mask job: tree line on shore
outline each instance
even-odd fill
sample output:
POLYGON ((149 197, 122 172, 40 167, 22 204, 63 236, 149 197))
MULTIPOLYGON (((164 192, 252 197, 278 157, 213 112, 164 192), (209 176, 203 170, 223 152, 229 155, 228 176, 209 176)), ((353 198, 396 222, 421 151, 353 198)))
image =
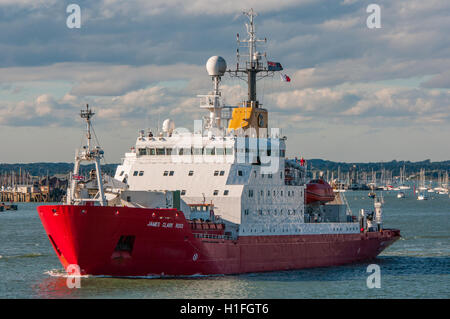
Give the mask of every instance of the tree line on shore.
MULTIPOLYGON (((308 170, 323 171, 339 171, 343 173, 356 169, 362 171, 370 172, 371 171, 387 170, 399 175, 400 169, 404 169, 407 174, 414 174, 420 171, 420 169, 424 169, 434 177, 432 172, 445 171, 450 171, 450 161, 431 162, 429 159, 422 161, 413 162, 409 161, 398 161, 394 160, 389 162, 350 163, 344 162, 336 162, 320 159, 307 159, 308 170)), ((67 163, 61 162, 57 163, 45 162, 28 163, 4 164, 0 163, 0 174, 22 171, 34 176, 52 176, 58 174, 69 174, 73 169, 73 163, 67 163)), ((113 176, 118 164, 106 164, 102 166, 102 171, 107 174, 113 176)), ((81 165, 81 174, 87 175, 90 170, 95 169, 94 165, 81 165)))

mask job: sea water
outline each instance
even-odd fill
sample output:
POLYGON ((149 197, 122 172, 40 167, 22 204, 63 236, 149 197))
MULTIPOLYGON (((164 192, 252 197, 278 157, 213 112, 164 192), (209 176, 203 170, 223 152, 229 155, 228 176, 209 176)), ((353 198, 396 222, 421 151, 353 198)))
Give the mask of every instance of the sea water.
MULTIPOLYGON (((0 212, 0 298, 365 298, 450 298, 450 199, 448 195, 431 195, 428 201, 418 201, 412 191, 406 191, 406 199, 397 199, 397 192, 383 192, 385 202, 383 219, 385 228, 399 228, 403 237, 373 260, 344 266, 236 275, 183 278, 141 278, 137 279, 98 277, 89 276, 80 278, 80 288, 68 288, 66 275, 46 235, 37 213, 35 203, 18 203, 19 211, 8 211, 0 212), (379 266, 380 288, 369 288, 368 277, 372 275, 368 268, 372 263, 379 266)), ((373 210, 373 202, 365 191, 349 191, 345 193, 354 215, 361 209, 373 210)))

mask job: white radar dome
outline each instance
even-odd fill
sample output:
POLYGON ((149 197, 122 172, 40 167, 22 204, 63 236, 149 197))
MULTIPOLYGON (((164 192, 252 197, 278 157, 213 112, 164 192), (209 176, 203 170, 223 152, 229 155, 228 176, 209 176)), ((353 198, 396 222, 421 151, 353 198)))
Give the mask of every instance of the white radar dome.
POLYGON ((170 119, 165 119, 162 125, 162 128, 163 132, 171 134, 174 130, 175 129, 175 125, 174 121, 170 119))
POLYGON ((213 56, 208 59, 208 60, 206 64, 206 68, 209 75, 212 76, 221 76, 225 73, 227 65, 225 59, 219 56, 213 56))

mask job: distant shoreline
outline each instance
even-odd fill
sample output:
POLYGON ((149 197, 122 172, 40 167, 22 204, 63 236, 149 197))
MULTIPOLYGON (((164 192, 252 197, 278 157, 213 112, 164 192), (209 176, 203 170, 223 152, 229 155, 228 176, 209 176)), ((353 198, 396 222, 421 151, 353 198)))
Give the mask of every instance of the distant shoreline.
MULTIPOLYGON (((414 174, 424 168, 427 172, 450 171, 450 160, 435 162, 428 160, 414 162, 408 161, 398 161, 394 160, 389 162, 380 162, 358 163, 337 162, 320 159, 306 159, 309 171, 334 171, 347 172, 350 170, 371 171, 388 170, 396 174, 404 167, 406 172, 414 174)), ((35 163, 0 163, 0 174, 23 171, 35 176, 39 176, 61 174, 67 174, 73 170, 73 163, 59 162, 37 162, 35 163)), ((114 174, 116 167, 120 164, 115 163, 111 164, 106 164, 102 165, 103 171, 110 174, 114 174)), ((88 171, 93 168, 93 164, 89 165, 84 165, 81 169, 88 171)))

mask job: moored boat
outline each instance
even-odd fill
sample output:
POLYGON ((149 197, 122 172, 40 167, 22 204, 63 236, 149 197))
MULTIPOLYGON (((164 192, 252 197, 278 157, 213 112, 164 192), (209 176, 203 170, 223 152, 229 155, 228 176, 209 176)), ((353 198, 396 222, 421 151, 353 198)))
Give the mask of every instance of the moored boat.
POLYGON ((400 198, 405 198, 406 196, 404 192, 400 192, 397 194, 397 198, 402 199, 400 198))
POLYGON ((324 203, 329 202, 334 200, 335 196, 333 189, 327 182, 322 179, 316 179, 308 182, 306 186, 306 204, 310 204, 316 202, 324 203))

